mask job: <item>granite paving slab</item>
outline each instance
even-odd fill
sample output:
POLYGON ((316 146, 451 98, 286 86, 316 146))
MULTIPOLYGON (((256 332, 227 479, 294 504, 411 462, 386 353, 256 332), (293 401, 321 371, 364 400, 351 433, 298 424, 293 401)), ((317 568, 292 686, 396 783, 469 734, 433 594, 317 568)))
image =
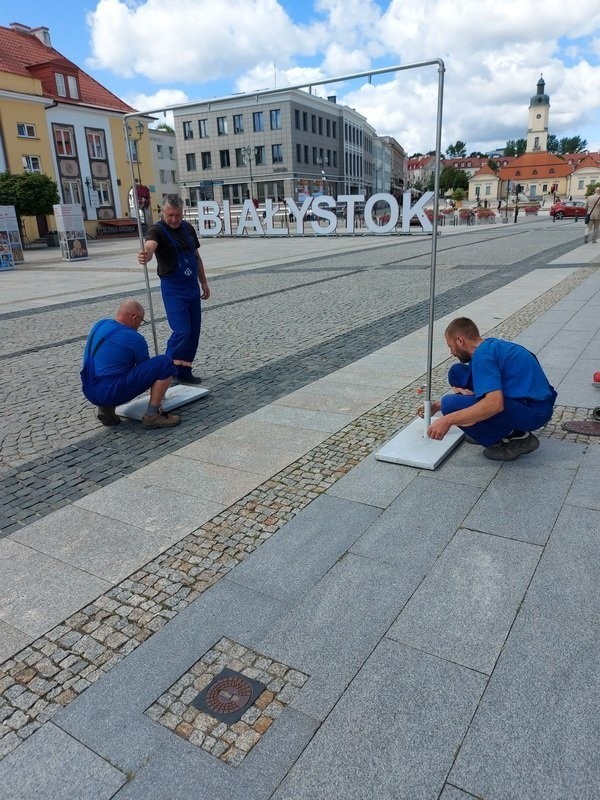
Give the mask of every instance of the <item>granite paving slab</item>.
MULTIPOLYGON (((581 461, 581 465, 569 490, 566 500, 567 504, 593 509, 600 509, 600 447, 588 447, 581 461)), ((600 402, 600 391, 599 393, 599 404, 600 402)))
POLYGON ((464 527, 536 544, 545 544, 575 475, 575 470, 557 463, 553 467, 552 481, 548 480, 547 463, 535 457, 546 443, 542 441, 539 450, 515 461, 503 463, 501 468, 465 520, 464 527))
POLYGON ((427 477, 435 478, 452 483, 456 483, 478 487, 484 489, 496 475, 501 466, 500 462, 495 462, 485 458, 483 454, 483 448, 463 440, 461 444, 451 452, 448 458, 434 470, 426 473, 427 477))
POLYGON ((418 583, 425 574, 464 520, 481 494, 480 488, 451 483, 419 474, 403 490, 379 518, 351 548, 351 552, 398 567, 402 575, 412 583, 418 583))
POLYGON ((462 790, 449 784, 446 784, 438 800, 478 800, 475 796, 462 791, 462 790))
POLYGON ((564 800, 568 798, 596 798, 600 784, 600 725, 597 704, 600 688, 600 640, 597 623, 575 618, 555 618, 529 610, 521 610, 448 778, 449 782, 478 797, 493 798, 526 798, 530 800, 564 800))
POLYGON ((191 459, 182 457, 178 454, 165 456, 149 465, 138 470, 134 477, 148 485, 153 485, 177 492, 184 488, 186 493, 207 500, 229 506, 250 492, 266 480, 270 475, 252 472, 250 464, 247 469, 234 469, 213 464, 207 464, 191 459))
POLYGON ((271 403, 248 415, 264 423, 276 425, 284 425, 299 428, 304 428, 332 433, 342 429, 354 419, 354 415, 347 415, 297 408, 281 406, 271 403))
POLYGON ((127 523, 134 522, 136 526, 161 535, 171 543, 178 541, 191 531, 195 530, 226 508, 224 504, 205 500, 185 492, 185 487, 181 487, 177 493, 169 489, 160 489, 148 482, 140 479, 134 475, 120 480, 78 500, 73 505, 112 519, 127 523))
POLYGON ((0 541, 0 620, 30 636, 38 637, 111 587, 111 583, 23 545, 7 537, 0 541), (65 586, 69 586, 69 592, 64 591, 65 586))
POLYGON ((56 726, 49 722, 35 733, 0 762, 0 794, 4 800, 78 800, 110 800, 127 779, 124 774, 56 726))
POLYGON ((116 583, 129 575, 138 567, 172 544, 169 538, 137 526, 132 521, 122 522, 72 505, 67 506, 13 534, 9 538, 112 583, 116 583))
POLYGON ((495 664, 541 554, 541 547, 466 530, 459 530, 436 562, 388 632, 388 637, 415 648, 490 675, 495 664))
POLYGON ((538 613, 557 617, 578 618, 596 623, 600 618, 600 521, 598 511, 566 505, 561 511, 525 599, 525 607, 535 609, 538 613))
POLYGON ((276 405, 288 406, 313 410, 317 410, 353 416, 355 418, 388 397, 392 393, 390 387, 379 387, 368 385, 360 386, 352 382, 335 381, 325 378, 313 382, 309 386, 295 391, 275 401, 276 405))
POLYGON ((291 665, 310 675, 310 679, 292 703, 292 707, 320 720, 324 719, 412 593, 416 585, 415 581, 404 577, 396 567, 348 553, 339 561, 306 596, 281 616, 255 646, 266 655, 291 665))
POLYGON ((29 635, 15 627, 0 620, 0 664, 12 655, 22 649, 34 639, 34 635, 29 635))
POLYGON ((485 686, 484 677, 467 669, 410 649, 386 639, 379 644, 319 730, 274 796, 274 800, 330 800, 334 797, 355 800, 418 800, 422 798, 436 798, 442 789, 448 771, 485 686))
POLYGON ((249 471, 270 476, 276 473, 295 461, 329 437, 327 432, 261 422, 257 419, 245 417, 180 449, 177 454, 183 458, 196 460, 229 468, 249 471))
POLYGON ((228 579, 289 603, 307 593, 335 563, 378 516, 381 511, 372 506, 330 496, 323 496, 318 498, 246 559, 232 570, 228 579))
POLYGON ((327 494, 342 498, 383 508, 387 508, 398 495, 418 474, 417 470, 411 467, 379 461, 371 454, 327 490, 327 494))

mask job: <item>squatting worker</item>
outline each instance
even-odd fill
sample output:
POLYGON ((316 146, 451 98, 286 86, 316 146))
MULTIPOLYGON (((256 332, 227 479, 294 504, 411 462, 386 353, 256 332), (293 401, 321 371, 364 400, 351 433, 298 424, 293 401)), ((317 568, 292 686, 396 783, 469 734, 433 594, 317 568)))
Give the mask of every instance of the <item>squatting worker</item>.
MULTIPOLYGON (((467 441, 484 446, 484 456, 492 460, 509 461, 538 449, 539 440, 531 431, 538 429, 550 420, 557 394, 549 382, 535 355, 519 344, 495 338, 482 339, 475 323, 466 317, 453 319, 445 331, 445 338, 451 353, 461 362, 450 367, 448 377, 452 392, 432 404, 432 414, 442 410, 442 416, 432 421, 427 432, 431 439, 442 440, 452 425, 460 427, 467 435, 467 441)), ((423 406, 416 412, 423 417, 423 406)))
POLYGON ((210 298, 210 291, 206 278, 203 262, 199 252, 200 244, 194 227, 183 219, 183 201, 178 195, 167 195, 162 206, 162 219, 148 229, 145 238, 144 250, 138 253, 139 264, 147 264, 156 253, 157 273, 160 278, 162 297, 167 317, 172 333, 167 343, 166 354, 171 357, 177 368, 176 376, 181 384, 201 384, 201 378, 192 373, 192 364, 197 351, 201 328, 201 300, 210 298))
POLYGON ((166 355, 150 357, 147 342, 138 330, 144 319, 144 307, 134 299, 126 299, 119 306, 115 319, 102 319, 95 323, 88 336, 84 352, 81 376, 83 394, 92 403, 98 406, 98 420, 106 426, 120 424, 120 419, 115 410, 115 406, 128 402, 150 388, 149 403, 141 424, 148 428, 168 427, 179 424, 180 416, 163 411, 161 404, 176 372, 172 359, 166 355))

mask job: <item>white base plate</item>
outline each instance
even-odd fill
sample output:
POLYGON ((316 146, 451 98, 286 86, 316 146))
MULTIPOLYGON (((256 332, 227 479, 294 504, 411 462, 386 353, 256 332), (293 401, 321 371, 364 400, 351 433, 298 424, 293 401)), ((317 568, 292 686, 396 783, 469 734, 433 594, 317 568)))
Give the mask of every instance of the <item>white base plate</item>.
POLYGON ((425 434, 425 423, 423 419, 417 418, 394 436, 374 455, 377 460, 420 468, 434 470, 460 442, 464 435, 462 430, 453 425, 442 441, 430 439, 425 434))
MULTIPOLYGON (((169 411, 192 402, 208 394, 210 389, 203 387, 179 384, 169 387, 162 402, 163 410, 169 411)), ((149 400, 149 394, 138 397, 125 404, 121 405, 116 408, 116 414, 128 418, 140 421, 146 412, 149 400)))

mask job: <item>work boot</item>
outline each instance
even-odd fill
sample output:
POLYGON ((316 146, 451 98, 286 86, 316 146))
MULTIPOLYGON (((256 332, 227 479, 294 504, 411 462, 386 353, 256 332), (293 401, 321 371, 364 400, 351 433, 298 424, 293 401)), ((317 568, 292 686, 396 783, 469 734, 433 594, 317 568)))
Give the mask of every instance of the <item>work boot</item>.
POLYGON ((142 418, 142 423, 143 427, 148 428, 171 427, 179 424, 181 420, 180 415, 169 413, 161 410, 158 414, 154 415, 144 414, 142 418))
POLYGON ((198 376, 193 374, 191 368, 179 368, 177 375, 177 379, 179 383, 187 385, 197 385, 202 383, 202 379, 198 376))
POLYGON ((120 424, 121 420, 115 411, 115 407, 107 406, 98 406, 97 417, 102 424, 106 426, 112 426, 120 424))
POLYGON ((521 436, 510 438, 502 438, 499 442, 492 446, 484 449, 484 456, 489 459, 500 461, 513 461, 521 455, 528 454, 535 451, 539 446, 539 439, 533 434, 529 432, 521 436))

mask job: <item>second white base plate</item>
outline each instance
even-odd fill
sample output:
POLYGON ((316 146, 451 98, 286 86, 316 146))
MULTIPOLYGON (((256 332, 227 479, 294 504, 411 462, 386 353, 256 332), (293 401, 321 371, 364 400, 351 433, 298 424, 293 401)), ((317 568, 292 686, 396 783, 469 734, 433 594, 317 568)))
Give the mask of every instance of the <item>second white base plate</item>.
MULTIPOLYGON (((166 393, 162 403, 163 410, 170 411, 192 402, 208 394, 210 390, 204 387, 177 384, 169 388, 166 393)), ((116 414, 128 418, 140 421, 145 413, 148 405, 149 398, 149 394, 138 397, 125 404, 121 405, 116 408, 116 414)))

